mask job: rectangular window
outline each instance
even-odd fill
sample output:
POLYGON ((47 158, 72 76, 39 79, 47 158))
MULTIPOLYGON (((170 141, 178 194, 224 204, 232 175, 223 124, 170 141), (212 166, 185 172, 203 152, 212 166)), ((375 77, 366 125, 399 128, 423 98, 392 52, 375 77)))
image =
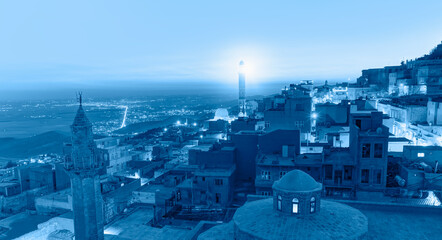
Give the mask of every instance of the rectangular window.
POLYGON ((375 144, 374 145, 374 158, 382 158, 383 152, 383 144, 381 143, 377 143, 375 144))
POLYGON ((283 197, 279 196, 277 198, 277 209, 281 211, 282 209, 282 198, 283 197))
POLYGON ((351 179, 352 181, 352 168, 354 167, 350 166, 344 166, 344 180, 350 181, 351 179))
POLYGON ((362 145, 362 158, 370 158, 370 143, 365 143, 363 144, 362 145))
POLYGON ((215 185, 223 185, 223 179, 215 179, 215 185))
POLYGON ((262 179, 265 180, 271 180, 271 178, 270 171, 262 171, 261 176, 262 179))
POLYGON ((333 176, 333 166, 331 165, 325 165, 325 180, 332 180, 333 176))
POLYGON ((292 213, 293 213, 297 214, 299 210, 299 200, 296 198, 295 197, 292 201, 292 213))
POLYGON ((356 121, 355 119, 355 124, 360 130, 361 128, 361 124, 362 126, 361 121, 362 120, 358 119, 356 121))
POLYGON ((381 184, 382 180, 382 170, 378 169, 379 170, 374 170, 374 179, 375 177, 374 182, 377 184, 381 184))
POLYGON ((310 206, 310 213, 314 213, 316 210, 316 200, 313 196, 311 199, 310 206))
POLYGON ((425 153, 419 153, 416 155, 420 158, 425 157, 425 153))
POLYGON ((280 180, 286 173, 286 171, 281 171, 280 174, 280 180))
POLYGON ((261 194, 263 196, 270 196, 270 192, 266 191, 262 191, 261 194))
POLYGON ((367 169, 362 169, 361 172, 361 183, 369 183, 369 170, 367 169))

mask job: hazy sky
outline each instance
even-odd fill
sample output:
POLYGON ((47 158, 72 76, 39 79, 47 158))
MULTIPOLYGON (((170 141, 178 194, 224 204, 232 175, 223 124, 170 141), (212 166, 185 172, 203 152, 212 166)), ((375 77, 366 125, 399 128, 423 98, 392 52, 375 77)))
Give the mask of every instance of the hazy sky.
POLYGON ((221 82, 235 84, 237 77, 237 64, 243 58, 250 69, 248 81, 274 81, 280 79, 356 79, 362 69, 399 64, 401 60, 415 58, 427 53, 442 40, 442 1, 387 1, 383 0, 357 1, 222 1, 134 1, 62 1, 58 0, 18 1, 0 0, 0 88, 29 87, 51 83, 51 87, 67 84, 91 84, 97 82, 112 84, 112 80, 146 83, 150 81, 181 80, 185 81, 194 80, 221 82))

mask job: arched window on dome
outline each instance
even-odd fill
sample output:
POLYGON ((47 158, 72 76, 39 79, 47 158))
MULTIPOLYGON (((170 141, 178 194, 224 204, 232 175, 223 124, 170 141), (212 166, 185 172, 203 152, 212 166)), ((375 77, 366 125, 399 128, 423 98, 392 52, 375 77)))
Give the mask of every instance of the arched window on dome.
POLYGON ((297 198, 293 198, 292 201, 292 213, 297 214, 299 210, 299 200, 297 198))
POLYGON ((310 201, 310 213, 314 213, 316 210, 316 201, 315 197, 312 197, 310 201))
POLYGON ((278 194, 277 201, 277 209, 281 211, 282 209, 282 197, 279 195, 278 194))

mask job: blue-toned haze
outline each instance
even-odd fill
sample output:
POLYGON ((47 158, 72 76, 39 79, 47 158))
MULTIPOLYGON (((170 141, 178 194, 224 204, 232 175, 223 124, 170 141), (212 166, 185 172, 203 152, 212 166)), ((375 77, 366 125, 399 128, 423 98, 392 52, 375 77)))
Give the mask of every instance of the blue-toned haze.
POLYGON ((248 84, 282 80, 318 79, 345 80, 358 78, 361 69, 399 64, 401 60, 410 59, 423 55, 440 42, 442 35, 440 26, 442 22, 441 1, 349 1, 188 1, 0 1, 0 92, 14 90, 101 88, 123 86, 128 88, 150 87, 157 83, 164 85, 164 81, 175 82, 185 82, 220 83, 236 87, 238 61, 244 59, 249 67, 248 84))

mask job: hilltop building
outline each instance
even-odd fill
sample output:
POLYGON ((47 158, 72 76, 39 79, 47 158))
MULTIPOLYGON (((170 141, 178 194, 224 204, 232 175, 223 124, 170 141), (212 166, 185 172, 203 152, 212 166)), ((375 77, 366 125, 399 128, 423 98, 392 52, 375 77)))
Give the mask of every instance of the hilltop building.
POLYGON ((433 95, 442 93, 442 83, 440 80, 442 76, 442 43, 434 48, 429 54, 414 60, 403 62, 398 66, 389 66, 382 68, 362 70, 362 76, 357 79, 357 85, 360 87, 369 87, 387 91, 390 94, 399 95, 426 94, 433 95))

